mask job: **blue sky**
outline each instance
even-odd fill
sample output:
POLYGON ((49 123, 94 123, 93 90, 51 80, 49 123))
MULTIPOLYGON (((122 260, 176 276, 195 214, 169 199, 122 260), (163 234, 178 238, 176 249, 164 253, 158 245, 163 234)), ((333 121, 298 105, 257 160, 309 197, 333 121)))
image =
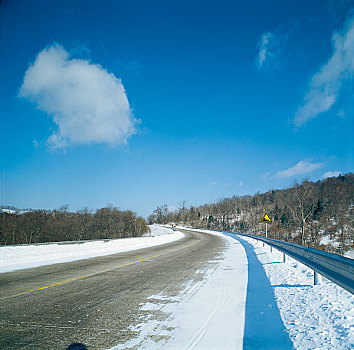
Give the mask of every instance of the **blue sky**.
POLYGON ((1 117, 1 205, 53 209, 69 203, 69 210, 102 207, 109 203, 122 209, 131 209, 146 217, 160 204, 176 207, 185 199, 188 205, 204 204, 226 196, 250 194, 287 186, 306 177, 316 180, 329 176, 353 171, 354 58, 354 5, 352 1, 97 1, 19 1, 3 0, 0 5, 1 117))

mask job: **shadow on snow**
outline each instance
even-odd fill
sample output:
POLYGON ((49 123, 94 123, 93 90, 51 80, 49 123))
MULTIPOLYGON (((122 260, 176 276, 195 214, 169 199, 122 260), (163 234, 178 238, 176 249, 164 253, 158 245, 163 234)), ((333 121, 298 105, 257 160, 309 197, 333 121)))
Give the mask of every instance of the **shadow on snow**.
POLYGON ((285 350, 294 348, 287 331, 281 318, 279 309, 276 302, 273 289, 262 265, 258 259, 253 246, 246 241, 232 234, 224 232, 227 235, 233 238, 242 244, 246 252, 248 260, 248 279, 245 316, 245 325, 243 345, 243 349, 280 349, 285 350))

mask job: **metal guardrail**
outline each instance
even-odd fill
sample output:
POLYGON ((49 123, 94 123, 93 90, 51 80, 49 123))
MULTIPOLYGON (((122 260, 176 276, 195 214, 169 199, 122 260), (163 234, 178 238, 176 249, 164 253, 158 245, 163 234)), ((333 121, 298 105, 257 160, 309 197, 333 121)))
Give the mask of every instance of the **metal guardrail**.
POLYGON ((239 233, 229 232, 229 233, 252 238, 261 241, 295 259, 315 271, 315 282, 316 280, 316 272, 337 284, 351 293, 354 294, 354 260, 349 258, 315 249, 306 247, 299 245, 255 235, 239 233))

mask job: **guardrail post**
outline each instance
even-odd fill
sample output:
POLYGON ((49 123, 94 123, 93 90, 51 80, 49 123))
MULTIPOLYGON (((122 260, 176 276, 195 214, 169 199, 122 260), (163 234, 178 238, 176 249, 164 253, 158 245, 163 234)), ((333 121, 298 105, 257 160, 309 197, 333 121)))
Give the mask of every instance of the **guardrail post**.
POLYGON ((267 238, 244 234, 239 234, 262 241, 263 247, 267 244, 271 243, 274 248, 281 251, 283 254, 283 262, 295 260, 307 266, 313 271, 313 285, 317 285, 321 283, 323 278, 323 276, 354 295, 354 287, 352 282, 354 274, 354 263, 353 259, 348 258, 335 254, 311 248, 306 247, 289 242, 280 242, 267 238))
POLYGON ((319 285, 322 281, 322 277, 319 273, 314 270, 314 285, 319 285))

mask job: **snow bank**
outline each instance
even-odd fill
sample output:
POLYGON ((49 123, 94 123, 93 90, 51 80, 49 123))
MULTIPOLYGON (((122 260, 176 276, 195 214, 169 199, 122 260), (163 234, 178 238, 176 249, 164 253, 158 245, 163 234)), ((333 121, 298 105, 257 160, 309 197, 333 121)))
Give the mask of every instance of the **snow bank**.
POLYGON ((153 225, 149 225, 150 229, 151 229, 151 233, 145 233, 144 236, 158 236, 162 235, 171 234, 174 232, 171 228, 170 226, 164 225, 159 225, 155 224, 153 225))
POLYGON ((84 259, 134 250, 168 243, 183 238, 184 234, 180 232, 172 230, 166 227, 160 227, 152 224, 151 229, 151 236, 143 237, 130 238, 110 240, 106 240, 75 243, 35 245, 9 246, 4 246, 0 247, 0 273, 35 267, 84 259))
MULTIPOLYGON (((166 316, 165 320, 155 319, 153 313, 147 316, 145 321, 132 329, 140 333, 137 337, 114 347, 110 350, 133 348, 146 349, 206 349, 243 349, 243 336, 247 282, 247 260, 245 252, 241 244, 231 238, 222 236, 227 240, 227 248, 223 255, 216 260, 210 262, 211 266, 208 270, 196 272, 204 275, 204 279, 200 282, 195 283, 189 282, 181 293, 176 297, 171 297, 161 294, 151 296, 148 302, 141 306, 141 310, 154 311, 158 310, 166 316)), ((221 235, 220 233, 210 232, 214 234, 221 235)))
POLYGON ((251 244, 268 277, 273 288, 276 300, 283 320, 292 341, 296 349, 349 349, 353 347, 354 341, 354 296, 332 282, 324 278, 321 284, 313 286, 313 271, 304 265, 289 257, 285 263, 282 262, 282 253, 274 249, 272 254, 267 244, 264 248, 262 243, 243 236, 239 238, 251 244))
POLYGON ((349 250, 351 251, 347 251, 344 255, 344 256, 349 258, 354 259, 354 250, 349 250))

